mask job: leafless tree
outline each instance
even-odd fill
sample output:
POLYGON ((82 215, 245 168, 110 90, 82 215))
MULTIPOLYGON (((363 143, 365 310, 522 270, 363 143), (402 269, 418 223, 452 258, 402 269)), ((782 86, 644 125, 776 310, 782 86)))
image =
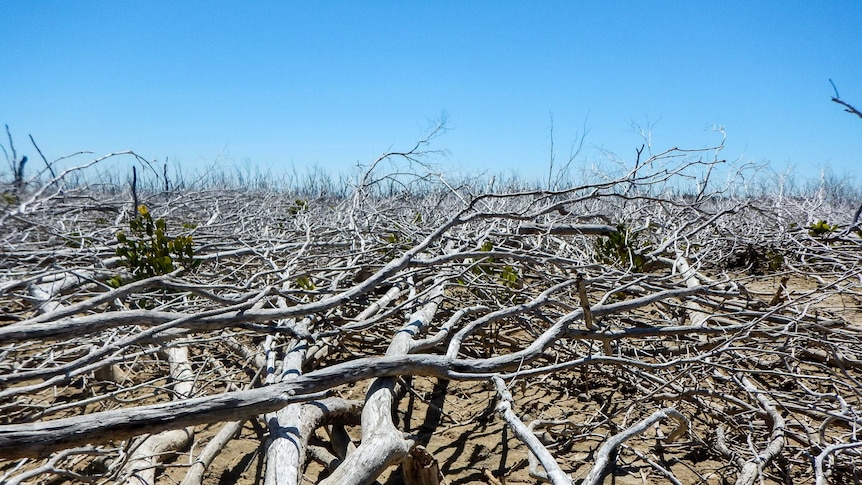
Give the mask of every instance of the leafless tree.
POLYGON ((812 223, 848 225, 853 208, 841 200, 739 196, 735 183, 712 180, 725 170, 715 151, 671 150, 642 159, 619 175, 561 190, 489 190, 449 181, 424 162, 428 138, 408 150, 385 154, 358 176, 349 196, 306 198, 282 192, 226 189, 139 194, 151 213, 165 220, 168 235, 192 237, 196 264, 142 279, 117 253, 117 231, 129 229, 129 199, 84 186, 64 191, 34 187, 23 203, 4 206, 0 221, 0 482, 24 483, 55 478, 69 482, 208 483, 244 479, 215 474, 221 456, 259 457, 244 481, 273 483, 496 483, 537 480, 555 483, 601 483, 610 472, 675 483, 847 483, 859 477, 861 360, 859 236, 812 223), (260 453, 238 446, 241 441, 258 443, 260 453))
POLYGON ((858 117, 862 118, 862 112, 861 112, 853 106, 843 100, 841 100, 837 88, 831 78, 829 81, 832 86, 835 93, 835 96, 831 98, 832 101, 844 107, 846 112, 857 115, 858 117))

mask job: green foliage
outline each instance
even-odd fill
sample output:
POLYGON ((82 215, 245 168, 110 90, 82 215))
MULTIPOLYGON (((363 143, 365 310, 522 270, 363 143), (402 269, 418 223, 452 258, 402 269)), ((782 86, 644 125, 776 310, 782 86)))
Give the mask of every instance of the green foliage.
POLYGON ((94 238, 85 236, 81 232, 74 231, 65 236, 65 246, 71 248, 78 248, 84 246, 88 246, 93 244, 96 242, 94 238))
MULTIPOLYGON (((486 257, 485 263, 476 265, 472 268, 472 272, 479 276, 489 276, 496 279, 499 283, 510 288, 520 288, 518 269, 510 265, 506 265, 499 267, 494 257, 486 257)), ((493 242, 485 240, 480 247, 480 252, 488 252, 493 251, 494 247, 493 242)))
POLYGON ((306 275, 302 275, 297 278, 296 281, 297 286, 307 291, 312 291, 316 289, 316 285, 314 283, 311 278, 306 275))
MULTIPOLYGON (((472 272, 477 275, 490 275, 494 273, 493 263, 495 262, 495 258, 489 257, 485 258, 486 262, 485 264, 478 264, 472 268, 472 272)), ((480 251, 485 252, 489 252, 493 250, 493 242, 485 240, 480 248, 480 251)))
POLYGON ((617 229, 605 237, 598 238, 594 246, 598 261, 605 264, 616 265, 627 269, 630 268, 633 272, 642 273, 648 261, 647 258, 642 255, 642 251, 651 247, 649 243, 640 242, 638 235, 634 233, 630 233, 624 224, 618 224, 617 229))
POLYGON ((767 271, 772 272, 777 271, 781 269, 785 266, 785 257, 781 252, 771 249, 766 251, 767 265, 767 271))
POLYGON ((824 236, 833 232, 837 230, 839 226, 828 224, 825 220, 821 220, 816 223, 812 223, 809 227, 808 231, 811 236, 820 237, 824 236))
POLYGON ((378 236, 381 244, 374 250, 382 259, 389 260, 399 257, 406 251, 410 249, 415 244, 409 236, 401 232, 401 228, 396 225, 394 232, 383 233, 378 236))
POLYGON ((386 244, 386 246, 378 250, 379 253, 383 255, 384 258, 390 259, 398 256, 405 251, 409 250, 414 245, 414 241, 409 237, 403 234, 399 231, 394 231, 396 232, 387 233, 384 239, 386 244))
POLYGON ((114 288, 118 288, 124 285, 124 281, 123 278, 118 275, 115 275, 105 281, 108 285, 114 288))
POLYGON ((292 205, 288 207, 287 211, 291 216, 295 216, 302 212, 306 211, 308 208, 308 201, 303 199, 298 199, 297 197, 292 205))
POLYGON ((744 249, 736 252, 727 260, 727 266, 729 269, 738 268, 747 268, 749 273, 753 275, 758 275, 769 274, 782 269, 785 265, 785 253, 778 247, 767 246, 750 243, 744 249))
POLYGON ((4 193, 0 194, 0 198, 5 204, 9 205, 13 205, 18 203, 18 199, 16 195, 11 193, 6 192, 2 192, 4 193))
MULTIPOLYGON (((123 264, 129 268, 135 280, 166 274, 175 270, 177 264, 184 268, 190 269, 195 268, 200 264, 200 260, 194 260, 194 251, 193 240, 191 236, 183 236, 169 237, 166 233, 166 223, 163 218, 153 219, 145 204, 137 208, 139 214, 129 222, 129 235, 120 230, 116 235, 119 246, 116 250, 117 255, 123 259, 123 264)), ((118 287, 124 283, 121 277, 113 277, 107 282, 112 286, 118 287)))
POLYGON ((510 265, 506 265, 500 270, 499 274, 500 282, 510 288, 516 288, 520 285, 518 284, 519 274, 517 269, 510 265))

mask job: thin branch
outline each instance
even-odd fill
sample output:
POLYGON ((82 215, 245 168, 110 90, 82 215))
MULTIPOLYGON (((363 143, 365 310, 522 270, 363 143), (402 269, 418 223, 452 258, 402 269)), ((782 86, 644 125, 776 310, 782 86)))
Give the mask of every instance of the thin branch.
POLYGON ((32 134, 28 134, 29 138, 30 138, 31 142, 43 160, 50 174, 51 174, 52 180, 56 180, 56 175, 54 171, 51 163, 45 157, 33 138, 32 134))
POLYGON ((834 83, 830 78, 829 81, 832 86, 835 93, 835 96, 831 98, 832 101, 841 105, 845 107, 845 111, 849 113, 857 115, 858 117, 862 118, 862 112, 861 112, 853 106, 846 102, 840 99, 837 88, 834 83))

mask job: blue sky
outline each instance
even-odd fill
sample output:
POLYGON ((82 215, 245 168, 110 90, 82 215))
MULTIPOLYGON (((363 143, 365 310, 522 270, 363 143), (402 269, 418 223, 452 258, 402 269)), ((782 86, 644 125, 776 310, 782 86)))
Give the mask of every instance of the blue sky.
POLYGON ((568 156, 568 146, 588 129, 579 165, 607 164, 609 151, 630 162, 642 141, 635 127, 651 128, 653 149, 707 147, 721 141, 711 127, 722 126, 728 135, 723 159, 771 163, 778 172, 791 165, 800 177, 813 177, 827 165, 837 174, 862 175, 862 121, 830 102, 833 78, 843 99, 862 108, 862 1, 654 2, 375 1, 371 2, 170 2, 0 1, 0 122, 10 125, 18 151, 38 160, 26 136, 32 134, 49 160, 84 149, 100 154, 130 149, 148 159, 201 167, 214 163, 248 165, 275 172, 312 166, 343 174, 388 150, 408 148, 443 111, 448 115, 448 131, 433 144, 449 154, 432 160, 446 171, 503 173, 538 179, 547 177, 552 115, 558 160, 568 156))

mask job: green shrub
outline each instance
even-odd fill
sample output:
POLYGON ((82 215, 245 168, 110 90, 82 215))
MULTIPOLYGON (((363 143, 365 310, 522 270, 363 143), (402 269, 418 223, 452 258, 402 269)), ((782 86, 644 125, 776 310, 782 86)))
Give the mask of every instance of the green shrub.
MULTIPOLYGON (((493 256, 485 258, 486 263, 478 264, 472 268, 472 272, 478 276, 488 276, 492 279, 496 278, 497 282, 511 289, 515 289, 520 288, 518 269, 510 265, 503 265, 501 268, 493 256)), ((491 241, 485 240, 480 248, 480 252, 490 252, 494 250, 494 246, 491 241)))
POLYGON ((310 277, 306 275, 302 275, 297 278, 296 281, 297 286, 307 291, 312 291, 316 289, 316 286, 313 281, 310 277))
POLYGON ((308 201, 306 200, 297 198, 292 205, 288 207, 287 211, 291 216, 295 216, 302 212, 306 211, 308 208, 308 201))
POLYGON ((510 265, 505 265, 500 271, 499 276, 500 282, 506 286, 513 289, 520 288, 518 280, 519 278, 519 274, 517 269, 510 265))
POLYGON ((767 263, 767 267, 768 271, 772 272, 777 271, 784 268, 785 264, 785 259, 784 255, 780 252, 772 249, 766 251, 767 263))
POLYGON ((824 236, 833 232, 837 230, 839 226, 828 224, 825 220, 821 220, 816 223, 812 223, 809 227, 808 231, 811 236, 820 237, 824 236))
POLYGON ((598 238, 594 246, 597 258, 599 262, 606 264, 619 266, 625 268, 631 268, 632 272, 642 273, 648 261, 646 257, 642 255, 641 251, 645 249, 649 249, 652 245, 640 241, 638 235, 634 233, 630 233, 624 224, 618 224, 617 229, 605 237, 598 238))
POLYGON ((396 226, 396 230, 385 234, 383 241, 384 244, 376 251, 386 259, 390 259, 398 257, 406 251, 413 247, 415 243, 409 236, 401 232, 400 228, 396 226))
MULTIPOLYGON (((129 268, 133 281, 159 275, 167 274, 177 269, 177 264, 184 268, 190 269, 195 268, 200 264, 200 260, 194 260, 194 251, 193 240, 191 236, 183 236, 169 237, 166 233, 166 223, 163 218, 153 219, 148 209, 144 204, 137 208, 138 215, 129 222, 129 235, 122 231, 117 232, 116 236, 119 246, 116 250, 116 254, 121 257, 125 266, 129 268)), ((111 286, 120 287, 124 282, 118 275, 107 281, 111 286)))

